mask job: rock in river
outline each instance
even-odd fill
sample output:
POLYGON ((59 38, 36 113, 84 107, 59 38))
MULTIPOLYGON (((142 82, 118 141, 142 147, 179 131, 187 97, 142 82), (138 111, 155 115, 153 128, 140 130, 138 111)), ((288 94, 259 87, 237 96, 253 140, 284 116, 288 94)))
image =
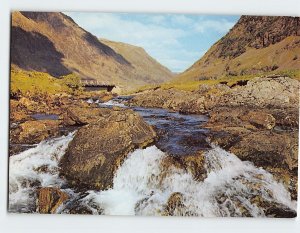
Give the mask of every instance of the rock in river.
POLYGON ((55 213, 59 206, 60 206, 66 201, 69 199, 69 195, 57 188, 49 187, 45 187, 47 188, 41 188, 38 192, 38 211, 39 213, 48 214, 52 213, 51 214, 55 213))
POLYGON ((105 117, 100 117, 98 121, 94 122, 79 129, 69 146, 65 155, 62 159, 60 164, 61 168, 61 174, 66 177, 70 184, 78 187, 104 190, 112 187, 113 178, 115 172, 129 153, 135 149, 145 147, 155 140, 156 134, 152 127, 145 122, 138 114, 131 110, 125 109, 105 109, 106 112, 105 117))
POLYGON ((48 139, 46 138, 57 136, 59 133, 59 129, 60 121, 54 120, 31 120, 20 124, 17 128, 11 130, 11 142, 16 143, 25 143, 32 144, 41 142, 43 140, 48 139))
POLYGON ((63 124, 67 126, 72 125, 84 125, 97 122, 98 120, 104 117, 104 118, 112 112, 108 109, 102 108, 96 108, 77 106, 72 106, 68 108, 67 108, 66 112, 62 115, 63 124))

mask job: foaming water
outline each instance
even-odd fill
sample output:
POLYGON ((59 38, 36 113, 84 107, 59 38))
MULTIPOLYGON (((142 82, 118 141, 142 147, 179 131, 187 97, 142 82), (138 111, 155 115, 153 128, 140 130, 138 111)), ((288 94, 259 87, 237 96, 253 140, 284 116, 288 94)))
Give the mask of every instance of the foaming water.
POLYGON ((58 164, 74 134, 72 133, 67 136, 41 142, 36 147, 10 157, 9 192, 9 212, 36 212, 37 189, 41 187, 59 187, 69 194, 70 200, 58 209, 56 213, 69 213, 73 209, 79 206, 84 207, 94 214, 119 215, 166 215, 166 207, 170 196, 174 193, 181 193, 183 205, 174 211, 173 215, 212 217, 223 216, 250 216, 257 217, 265 215, 265 207, 259 204, 268 205, 274 203, 283 205, 296 211, 296 202, 291 201, 290 195, 283 185, 275 181, 272 175, 263 169, 259 168, 248 162, 243 162, 234 155, 216 146, 205 153, 205 165, 208 175, 202 182, 194 180, 192 174, 180 169, 170 168, 166 172, 161 164, 162 160, 168 156, 154 145, 145 149, 139 149, 130 154, 116 173, 113 182, 113 188, 105 191, 97 191, 91 190, 86 193, 79 193, 67 188, 66 181, 59 177, 59 171, 58 164))
POLYGON ((103 209, 103 213, 109 215, 164 215, 166 206, 168 199, 172 193, 178 192, 182 194, 184 207, 180 210, 174 213, 174 215, 188 215, 209 217, 224 216, 254 216, 252 217, 264 216, 264 209, 256 202, 257 198, 266 203, 280 203, 294 210, 296 209, 296 202, 291 201, 290 195, 286 190, 283 185, 275 181, 271 174, 260 168, 257 168, 250 163, 241 161, 233 154, 227 152, 216 146, 205 154, 206 166, 208 173, 207 178, 200 182, 195 181, 190 173, 175 168, 164 177, 161 176, 163 171, 161 170, 160 163, 167 155, 154 146, 141 150, 137 150, 128 156, 127 160, 123 164, 116 173, 112 189, 100 192, 92 191, 83 199, 96 206, 103 209))
POLYGON ((100 107, 111 107, 115 106, 125 108, 127 107, 122 103, 119 102, 115 100, 109 100, 109 101, 102 103, 98 103, 100 107))
POLYGON ((69 142, 73 139, 74 133, 70 133, 69 135, 41 142, 34 148, 25 151, 17 155, 11 156, 9 162, 9 212, 35 212, 36 192, 38 187, 52 187, 50 186, 60 187, 66 182, 59 177, 58 162, 64 154, 69 142))

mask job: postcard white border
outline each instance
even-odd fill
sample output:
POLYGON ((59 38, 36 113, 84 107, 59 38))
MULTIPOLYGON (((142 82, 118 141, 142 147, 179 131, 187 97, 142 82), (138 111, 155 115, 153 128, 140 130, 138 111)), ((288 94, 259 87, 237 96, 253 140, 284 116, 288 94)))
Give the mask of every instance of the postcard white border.
MULTIPOLYGON (((60 232, 84 233, 86 232, 151 233, 165 232, 180 233, 194 232, 217 233, 238 232, 243 233, 270 232, 275 233, 296 232, 300 232, 300 222, 299 217, 296 219, 277 219, 215 218, 189 218, 167 217, 120 217, 98 216, 87 216, 29 215, 17 215, 7 214, 6 210, 7 188, 7 177, 8 121, 8 86, 10 15, 11 10, 59 11, 88 11, 111 12, 160 12, 183 13, 216 14, 239 15, 243 14, 258 15, 283 15, 300 16, 300 0, 294 0, 182 0, 53 0, 49 1, 33 0, 2 0, 0 10, 0 22, 1 26, 0 37, 0 104, 1 102, 0 128, 0 231, 13 233, 17 232, 44 233, 49 232, 53 233, 60 232)), ((298 204, 298 215, 300 213, 298 204)))

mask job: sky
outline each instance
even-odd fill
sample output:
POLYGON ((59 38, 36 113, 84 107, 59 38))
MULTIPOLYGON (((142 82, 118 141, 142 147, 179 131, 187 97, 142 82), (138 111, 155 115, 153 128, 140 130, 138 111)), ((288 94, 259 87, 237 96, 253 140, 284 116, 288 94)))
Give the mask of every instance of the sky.
POLYGON ((138 46, 143 47, 149 55, 174 72, 181 72, 187 69, 195 62, 218 40, 227 33, 238 20, 239 16, 200 15, 180 14, 148 14, 126 13, 99 13, 63 12, 73 18, 76 23, 99 38, 104 38, 110 40, 127 43, 138 46))

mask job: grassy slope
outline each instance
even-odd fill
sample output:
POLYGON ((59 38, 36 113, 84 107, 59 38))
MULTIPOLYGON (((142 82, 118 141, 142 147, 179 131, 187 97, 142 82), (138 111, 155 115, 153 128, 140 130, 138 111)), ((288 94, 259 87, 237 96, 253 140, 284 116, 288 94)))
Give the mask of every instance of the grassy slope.
POLYGON ((10 89, 12 95, 20 93, 21 94, 29 94, 33 95, 40 94, 54 94, 63 93, 74 94, 74 90, 77 89, 80 91, 79 78, 72 75, 64 76, 60 78, 55 78, 50 75, 46 73, 33 71, 26 71, 12 68, 11 73, 11 91, 10 89), (75 89, 72 87, 77 87, 75 89))
POLYGON ((104 39, 100 39, 101 42, 107 45, 112 48, 118 53, 122 55, 125 59, 129 61, 134 68, 137 75, 140 75, 140 79, 147 83, 147 82, 156 83, 160 83, 168 81, 173 77, 173 73, 168 69, 162 65, 149 55, 143 48, 128 44, 120 42, 111 41, 104 39), (148 78, 151 77, 151 79, 148 78))
MULTIPOLYGON (((233 59, 227 59, 217 58, 208 64, 205 64, 205 61, 209 55, 209 53, 206 54, 188 70, 176 77, 173 81, 177 83, 189 81, 193 81, 209 77, 219 77, 227 73, 235 73, 239 76, 247 70, 252 70, 255 75, 270 73, 270 71, 265 71, 268 66, 270 70, 273 66, 278 66, 278 68, 272 72, 278 73, 290 70, 296 70, 300 69, 300 36, 290 36, 280 42, 261 49, 248 48, 246 52, 233 59), (227 67, 228 71, 225 71, 227 67)), ((215 45, 210 49, 213 50, 215 45)))
POLYGON ((213 85, 218 84, 222 82, 226 82, 229 86, 233 85, 239 81, 244 80, 250 80, 254 78, 259 76, 276 75, 283 75, 297 80, 300 81, 300 70, 283 70, 285 71, 275 72, 263 72, 255 74, 249 75, 227 76, 221 76, 215 79, 197 80, 198 81, 192 80, 185 81, 179 82, 175 81, 164 83, 160 85, 146 85, 139 88, 129 93, 140 92, 148 90, 157 88, 168 89, 173 88, 181 90, 189 91, 193 91, 198 89, 200 85, 213 85))

